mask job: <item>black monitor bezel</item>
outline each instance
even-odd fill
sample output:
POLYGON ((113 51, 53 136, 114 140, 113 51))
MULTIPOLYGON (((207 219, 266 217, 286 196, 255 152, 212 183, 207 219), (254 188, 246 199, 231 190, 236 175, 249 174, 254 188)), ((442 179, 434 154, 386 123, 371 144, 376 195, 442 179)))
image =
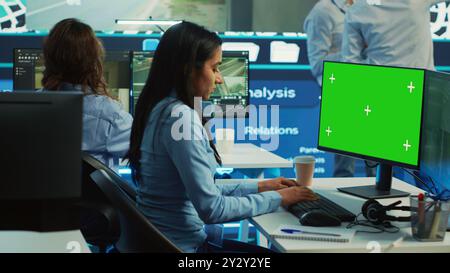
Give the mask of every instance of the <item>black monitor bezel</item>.
POLYGON ((323 89, 324 77, 322 77, 321 95, 319 117, 318 136, 317 149, 328 152, 336 153, 353 157, 361 158, 361 159, 374 161, 389 165, 402 167, 416 170, 420 170, 421 161, 421 157, 422 136, 422 132, 424 119, 425 105, 426 83, 427 79, 426 75, 427 71, 426 69, 416 68, 397 66, 375 65, 371 64, 365 64, 348 62, 328 61, 323 61, 323 70, 326 63, 336 63, 356 65, 363 66, 372 66, 392 68, 414 70, 424 71, 424 78, 422 90, 423 90, 422 103, 421 119, 420 123, 419 138, 419 144, 417 161, 417 165, 413 165, 405 163, 376 157, 335 149, 320 145, 320 126, 322 109, 323 97, 323 89))

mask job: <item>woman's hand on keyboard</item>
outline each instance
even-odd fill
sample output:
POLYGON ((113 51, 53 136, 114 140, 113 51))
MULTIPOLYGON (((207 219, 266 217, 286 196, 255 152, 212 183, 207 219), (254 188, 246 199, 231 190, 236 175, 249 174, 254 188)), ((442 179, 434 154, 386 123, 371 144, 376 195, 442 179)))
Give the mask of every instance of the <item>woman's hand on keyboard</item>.
POLYGON ((297 185, 294 180, 289 179, 282 177, 278 177, 278 178, 262 181, 258 183, 258 192, 261 192, 278 190, 290 187, 295 186, 297 185))
POLYGON ((282 201, 281 205, 284 206, 289 206, 298 203, 298 202, 307 201, 317 200, 318 198, 312 190, 306 187, 300 186, 294 186, 296 187, 291 187, 283 189, 277 191, 281 196, 282 197, 282 201))

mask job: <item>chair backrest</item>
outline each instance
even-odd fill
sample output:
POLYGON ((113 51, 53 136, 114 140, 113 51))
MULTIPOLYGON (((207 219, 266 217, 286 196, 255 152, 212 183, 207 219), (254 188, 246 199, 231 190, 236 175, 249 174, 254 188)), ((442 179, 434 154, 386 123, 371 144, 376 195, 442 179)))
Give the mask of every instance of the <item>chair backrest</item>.
MULTIPOLYGON (((82 152, 83 172, 83 180, 90 180, 90 174, 95 171, 98 170, 103 170, 110 175, 117 175, 116 173, 103 163, 97 159, 86 152, 82 152)), ((118 184, 121 188, 123 190, 134 200, 136 200, 136 188, 131 185, 128 182, 121 179, 120 184, 118 184)))
POLYGON ((121 232, 118 242, 116 243, 116 247, 119 252, 156 252, 160 253, 167 252, 178 253, 183 252, 161 233, 138 209, 135 202, 118 186, 122 179, 121 177, 115 174, 110 175, 103 170, 98 170, 90 175, 92 179, 109 199, 119 213, 120 220, 121 232))
POLYGON ((87 242, 91 244, 99 247, 100 252, 105 252, 108 246, 113 244, 118 240, 120 232, 120 222, 118 213, 107 197, 99 188, 91 178, 90 174, 99 169, 107 169, 112 172, 108 167, 87 153, 82 151, 82 199, 79 205, 81 212, 81 231, 87 242))

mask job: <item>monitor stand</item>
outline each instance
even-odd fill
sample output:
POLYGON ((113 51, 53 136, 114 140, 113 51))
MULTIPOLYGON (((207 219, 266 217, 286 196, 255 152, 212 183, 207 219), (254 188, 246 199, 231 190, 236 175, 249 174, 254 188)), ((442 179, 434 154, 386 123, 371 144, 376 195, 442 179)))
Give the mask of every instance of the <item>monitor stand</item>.
POLYGON ((367 199, 378 199, 387 198, 406 197, 410 195, 410 193, 405 192, 393 189, 389 191, 382 191, 377 189, 375 185, 372 185, 368 186, 358 186, 354 187, 338 188, 339 191, 352 195, 367 199))
POLYGON ((391 189, 392 179, 392 166, 387 164, 380 163, 377 169, 376 185, 362 186, 338 188, 339 191, 352 195, 367 199, 397 198, 398 197, 406 197, 410 195, 410 193, 397 190, 391 189))

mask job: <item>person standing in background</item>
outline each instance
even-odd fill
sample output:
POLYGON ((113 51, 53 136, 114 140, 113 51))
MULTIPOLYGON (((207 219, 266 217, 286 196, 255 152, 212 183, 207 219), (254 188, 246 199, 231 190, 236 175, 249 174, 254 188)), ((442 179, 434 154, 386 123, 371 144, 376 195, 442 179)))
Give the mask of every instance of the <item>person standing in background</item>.
POLYGON ((319 85, 322 85, 323 60, 336 61, 341 61, 341 55, 342 35, 344 27, 344 22, 345 14, 349 6, 353 4, 353 0, 319 0, 310 12, 306 18, 304 24, 304 30, 307 35, 307 52, 312 74, 316 79, 319 85))
POLYGON ((347 62, 373 64, 376 65, 397 66, 435 70, 433 51, 433 45, 430 26, 430 7, 441 2, 450 2, 441 0, 401 0, 379 1, 361 1, 354 2, 353 8, 347 12, 345 19, 344 36, 342 47, 342 60, 347 62))
MULTIPOLYGON (((439 0, 405 0, 371 1, 361 0, 356 2, 348 12, 345 17, 342 51, 342 61, 347 62, 391 66, 397 66, 435 70, 432 38, 430 26, 430 7, 441 2, 450 2, 439 0)), ((403 170, 395 167, 394 172, 397 177, 402 177, 403 170)))
MULTIPOLYGON (((313 8, 308 15, 304 23, 304 29, 307 35, 307 49, 309 62, 311 66, 311 71, 317 82, 321 87, 322 83, 323 60, 334 61, 341 61, 341 55, 342 35, 344 28, 344 23, 345 15, 350 6, 353 5, 353 0, 320 0, 313 8)), ((333 176, 338 177, 350 177, 354 176, 355 168, 355 159, 353 158, 337 154, 335 154, 334 161, 334 167, 333 176)), ((366 166, 366 172, 367 176, 374 176, 374 170, 366 166)))

